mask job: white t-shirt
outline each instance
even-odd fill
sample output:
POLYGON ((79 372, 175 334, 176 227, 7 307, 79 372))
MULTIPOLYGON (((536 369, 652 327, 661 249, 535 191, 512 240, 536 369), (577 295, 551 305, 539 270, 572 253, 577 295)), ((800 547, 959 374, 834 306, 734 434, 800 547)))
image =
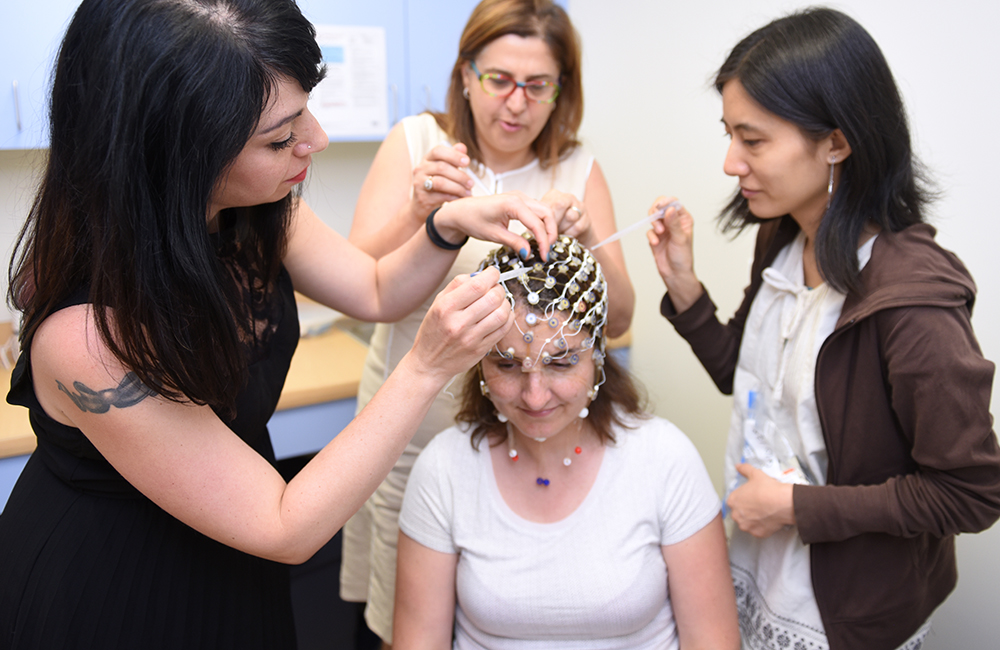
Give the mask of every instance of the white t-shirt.
MULTIPOLYGON (((387 642, 391 642, 396 560, 397 518, 408 475, 416 457, 434 435, 454 424, 458 405, 456 385, 451 385, 437 395, 427 414, 389 474, 359 512, 346 523, 343 532, 343 560, 340 577, 342 597, 346 600, 367 603, 365 617, 369 627, 387 642)), ((499 244, 472 238, 460 251, 452 267, 437 289, 421 306, 395 323, 375 325, 356 398, 359 411, 368 403, 413 344, 417 332, 437 293, 458 275, 474 272, 482 259, 499 244)), ((536 159, 519 168, 500 173, 484 168, 467 172, 476 181, 471 193, 476 197, 519 190, 531 198, 540 199, 552 188, 569 193, 584 201, 586 185, 594 164, 594 156, 577 147, 554 167, 543 170, 536 159)), ((448 135, 439 128, 433 116, 426 113, 402 119, 412 169, 436 146, 450 144, 448 135)), ((521 234, 525 229, 517 220, 508 224, 511 230, 521 234)))
POLYGON ((637 429, 614 431, 617 443, 606 448, 595 483, 577 510, 559 522, 542 524, 524 520, 508 507, 498 490, 485 438, 474 451, 466 427, 452 427, 434 438, 417 460, 410 477, 399 520, 400 529, 417 542, 439 552, 458 553, 455 648, 525 649, 546 648, 678 648, 678 640, 667 589, 667 570, 660 547, 681 542, 707 525, 719 512, 720 502, 695 447, 677 427, 660 417, 636 421, 637 429))

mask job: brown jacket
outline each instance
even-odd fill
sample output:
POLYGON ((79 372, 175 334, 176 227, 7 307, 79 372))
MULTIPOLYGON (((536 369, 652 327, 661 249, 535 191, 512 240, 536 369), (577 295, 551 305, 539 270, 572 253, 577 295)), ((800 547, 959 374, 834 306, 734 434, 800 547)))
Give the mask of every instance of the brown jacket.
MULTIPOLYGON (((862 290, 848 294, 835 329, 819 350, 815 378, 816 401, 829 459, 826 486, 795 486, 792 499, 801 539, 810 546, 812 582, 831 650, 894 649, 913 634, 955 587, 957 576, 953 536, 987 529, 1000 515, 1000 454, 989 411, 994 365, 983 358, 970 323, 976 285, 958 258, 934 243, 934 228, 922 223, 897 233, 882 232, 875 242, 870 261, 861 273, 862 290)), ((686 312, 678 315, 666 295, 660 309, 690 345, 721 391, 730 394, 745 320, 762 280, 762 272, 797 234, 798 226, 788 217, 760 225, 751 282, 733 319, 723 326, 707 293, 686 312)))

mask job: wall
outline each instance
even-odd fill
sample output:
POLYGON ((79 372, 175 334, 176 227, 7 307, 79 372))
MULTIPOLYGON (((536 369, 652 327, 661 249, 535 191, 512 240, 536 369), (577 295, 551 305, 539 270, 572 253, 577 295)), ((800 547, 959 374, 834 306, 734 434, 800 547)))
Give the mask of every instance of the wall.
MULTIPOLYGON (((622 2, 611 6, 604 0, 570 0, 569 11, 583 39, 586 116, 582 131, 586 145, 596 154, 609 180, 620 226, 642 218, 657 194, 676 194, 695 215, 697 271, 726 319, 741 300, 752 249, 751 235, 731 242, 717 233, 712 220, 737 185, 721 171, 727 143, 720 120, 721 103, 709 79, 738 39, 768 21, 808 3, 773 0, 705 0, 701 2, 622 2)), ((1000 359, 1000 330, 994 325, 1000 317, 1000 258, 995 251, 1000 232, 994 205, 997 140, 994 115, 1000 100, 994 65, 1000 58, 1000 44, 993 33, 1000 22, 999 5, 962 0, 943 5, 922 0, 849 0, 833 4, 858 19, 882 46, 906 101, 918 152, 946 193, 932 214, 942 245, 957 252, 977 279, 980 290, 973 321, 986 357, 1000 359)), ((687 346, 658 315, 657 307, 663 290, 643 236, 636 234, 623 240, 638 298, 632 359, 636 371, 645 383, 660 415, 672 419, 695 440, 719 487, 730 401, 719 395, 687 346)), ((960 581, 957 590, 937 613, 927 648, 994 648, 1000 631, 995 585, 1000 583, 1000 526, 983 533, 958 539, 960 581)))
MULTIPOLYGON (((720 122, 721 105, 708 81, 737 39, 773 18, 801 5, 777 0, 652 3, 635 1, 614 4, 613 15, 606 0, 570 0, 569 9, 584 41, 587 111, 582 136, 603 167, 612 188, 619 223, 625 225, 642 217, 657 194, 676 194, 696 216, 696 252, 699 276, 710 289, 722 315, 730 315, 739 302, 750 259, 751 237, 729 242, 715 231, 711 220, 736 186, 721 170, 726 143, 720 122)), ((993 250, 1000 236, 993 196, 997 141, 992 116, 1000 102, 993 62, 1000 60, 1000 46, 993 31, 1000 22, 1000 6, 968 0, 949 2, 947 15, 927 0, 885 0, 875 3, 852 0, 834 5, 859 19, 882 46, 907 102, 918 151, 947 193, 935 207, 934 222, 941 230, 938 240, 961 256, 980 284, 974 324, 987 358, 1000 359, 1000 330, 992 325, 1000 319, 1000 258, 993 250)), ((657 306, 663 290, 641 233, 623 240, 639 300, 634 325, 633 367, 647 388, 658 413, 675 421, 694 439, 720 486, 722 447, 728 424, 730 401, 719 395, 684 343, 658 315, 657 306)), ((935 616, 928 650, 995 648, 1000 629, 994 585, 1000 584, 1000 526, 983 534, 958 538, 961 580, 956 591, 935 616)), ((325 220, 346 235, 359 188, 377 144, 336 144, 315 157, 306 196, 325 220)), ((0 250, 6 267, 10 245, 30 202, 39 152, 0 151, 0 250)), ((0 289, 6 291, 6 272, 0 278, 0 289)))
POLYGON ((37 174, 44 162, 44 152, 32 150, 0 150, 0 292, 0 322, 12 319, 5 302, 7 286, 7 269, 15 239, 33 198, 37 174))

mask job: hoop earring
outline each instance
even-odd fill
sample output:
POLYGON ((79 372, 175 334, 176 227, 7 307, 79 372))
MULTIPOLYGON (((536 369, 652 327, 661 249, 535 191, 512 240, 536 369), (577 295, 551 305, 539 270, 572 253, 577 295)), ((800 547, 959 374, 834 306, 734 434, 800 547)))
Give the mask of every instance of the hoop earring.
POLYGON ((464 87, 462 93, 463 97, 467 100, 471 99, 470 98, 470 93, 468 87, 464 87))
POLYGON ((836 157, 833 157, 830 162, 830 169, 828 185, 828 192, 827 211, 831 204, 834 185, 834 169, 836 161, 836 157))

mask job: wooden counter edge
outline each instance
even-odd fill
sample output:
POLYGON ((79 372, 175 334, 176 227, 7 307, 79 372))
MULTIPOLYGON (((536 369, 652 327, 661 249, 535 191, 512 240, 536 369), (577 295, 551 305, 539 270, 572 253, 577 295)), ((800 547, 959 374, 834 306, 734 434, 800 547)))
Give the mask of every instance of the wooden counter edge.
MULTIPOLYGON (((13 437, 0 439, 0 459, 5 458, 30 454, 33 452, 36 446, 36 438, 34 434, 30 432, 30 426, 28 434, 19 434, 13 437)), ((26 422, 28 417, 25 417, 26 422)))
MULTIPOLYGON (((6 377, 6 381, 0 380, 0 386, 4 387, 0 395, 0 458, 30 454, 36 446, 36 439, 30 427, 27 409, 6 404, 5 398, 10 385, 10 376, 13 369, 4 369, 0 366, 0 377, 6 377)), ((11 321, 0 322, 0 344, 5 344, 13 334, 13 327, 11 321)))
POLYGON ((301 339, 293 359, 276 409, 281 410, 356 397, 368 348, 349 334, 337 328, 332 328, 323 334, 301 339))
MULTIPOLYGON (((356 396, 367 351, 367 347, 352 336, 334 327, 322 335, 300 339, 288 376, 277 407, 278 411, 309 405, 349 398, 356 396)), ((30 427, 27 409, 0 401, 0 458, 30 454, 36 447, 36 438, 30 427)), ((1 397, 5 397, 10 385, 11 371, 0 368, 0 376, 3 388, 1 397)))

